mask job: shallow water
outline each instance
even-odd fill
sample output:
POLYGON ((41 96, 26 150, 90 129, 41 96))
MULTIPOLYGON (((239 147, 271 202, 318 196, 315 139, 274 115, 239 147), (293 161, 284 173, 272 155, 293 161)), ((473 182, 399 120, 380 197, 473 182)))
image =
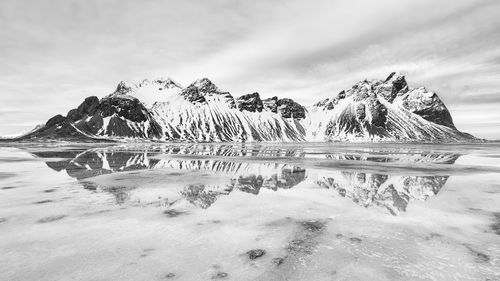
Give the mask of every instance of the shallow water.
POLYGON ((0 280, 500 280, 500 145, 496 143, 465 145, 311 144, 169 144, 29 145, 0 147, 0 280))

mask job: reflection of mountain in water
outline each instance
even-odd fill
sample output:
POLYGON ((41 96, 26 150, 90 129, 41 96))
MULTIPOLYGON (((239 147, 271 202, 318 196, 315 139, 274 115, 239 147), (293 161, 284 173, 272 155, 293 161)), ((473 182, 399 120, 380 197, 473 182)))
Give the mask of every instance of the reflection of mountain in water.
MULTIPOLYGON (((313 168, 307 170, 293 165, 281 163, 279 158, 273 158, 271 162, 266 162, 266 157, 305 158, 307 154, 303 149, 285 148, 265 146, 252 147, 225 145, 216 146, 199 144, 187 145, 134 149, 117 147, 83 150, 74 150, 53 152, 49 151, 32 153, 38 157, 49 158, 45 160, 49 167, 58 171, 66 170, 67 174, 81 181, 85 188, 93 190, 99 188, 113 194, 119 204, 127 201, 132 188, 117 186, 97 186, 87 179, 100 175, 137 170, 166 168, 189 171, 197 170, 215 173, 227 178, 227 183, 221 184, 188 183, 178 192, 185 200, 198 207, 205 209, 211 206, 219 196, 227 195, 236 190, 256 195, 263 189, 277 190, 291 188, 305 181, 315 185, 334 190, 342 197, 350 198, 354 202, 365 207, 377 206, 385 208, 394 215, 405 211, 411 200, 424 200, 438 193, 447 181, 448 176, 397 176, 361 171, 317 170, 313 168), (186 158, 160 159, 159 155, 180 156, 190 156, 186 158), (252 161, 244 161, 247 157, 252 157, 252 161), (54 162, 50 158, 57 158, 54 162)), ((403 153, 371 153, 361 152, 328 154, 314 153, 319 159, 344 160, 351 160, 359 162, 427 162, 447 164, 453 164, 459 156, 455 154, 413 153, 407 151, 403 153)))
POLYGON ((379 206, 386 208, 391 214, 395 215, 401 212, 405 212, 408 205, 411 200, 419 200, 423 201, 432 196, 437 194, 447 181, 448 176, 391 176, 358 172, 341 172, 341 176, 336 178, 332 177, 324 177, 317 181, 318 185, 337 191, 340 196, 349 198, 354 202, 364 207, 379 206))
POLYGON ((402 161, 407 162, 435 163, 446 164, 454 164, 460 155, 456 154, 448 153, 441 153, 443 154, 435 153, 412 153, 408 151, 404 153, 388 153, 373 154, 359 153, 337 154, 328 154, 324 156, 328 159, 339 160, 353 160, 357 161, 380 162, 398 162, 402 161))
MULTIPOLYGON (((278 171, 267 176, 251 174, 247 175, 241 175, 237 178, 232 178, 226 186, 198 184, 191 184, 185 187, 180 193, 192 204, 204 209, 210 207, 217 199, 221 195, 227 195, 234 190, 237 190, 255 195, 259 194, 260 190, 264 188, 276 191, 279 189, 289 189, 305 180, 306 176, 306 170, 299 167, 287 165, 282 165, 278 171)), ((266 165, 264 164, 256 164, 259 165, 266 165)))

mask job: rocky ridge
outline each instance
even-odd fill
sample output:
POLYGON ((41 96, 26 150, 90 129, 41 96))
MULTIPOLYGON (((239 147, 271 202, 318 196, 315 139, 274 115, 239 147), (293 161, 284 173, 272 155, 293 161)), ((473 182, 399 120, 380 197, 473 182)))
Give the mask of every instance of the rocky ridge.
POLYGON ((410 88, 402 74, 391 73, 385 80, 363 80, 334 96, 323 100, 307 108, 291 99, 274 97, 264 99, 256 92, 235 98, 228 92, 219 89, 213 82, 206 78, 199 79, 185 88, 170 78, 164 79, 144 80, 138 84, 120 82, 114 92, 100 99, 95 96, 88 97, 77 107, 69 111, 65 116, 57 115, 47 121, 45 125, 15 139, 23 141, 45 140, 94 141, 112 141, 135 140, 209 142, 240 141, 413 141, 436 142, 477 140, 471 135, 458 131, 448 110, 437 94, 423 87, 410 88))

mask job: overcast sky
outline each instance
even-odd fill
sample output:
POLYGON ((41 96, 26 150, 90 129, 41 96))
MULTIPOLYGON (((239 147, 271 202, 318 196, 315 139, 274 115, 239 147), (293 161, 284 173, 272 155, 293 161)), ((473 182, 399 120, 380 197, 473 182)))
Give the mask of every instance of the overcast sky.
POLYGON ((323 98, 331 96, 365 78, 385 78, 392 70, 404 73, 411 87, 424 86, 438 93, 450 110, 458 128, 480 137, 500 139, 500 1, 415 0, 341 1, 304 1, 276 0, 272 1, 172 0, 157 1, 67 0, 0 0, 0 135, 12 134, 29 129, 58 113, 64 114, 90 95, 103 96, 113 91, 120 80, 138 82, 145 78, 170 77, 186 86, 198 78, 208 77, 218 86, 236 96, 257 91, 264 97, 276 96, 292 98, 306 106, 323 98))

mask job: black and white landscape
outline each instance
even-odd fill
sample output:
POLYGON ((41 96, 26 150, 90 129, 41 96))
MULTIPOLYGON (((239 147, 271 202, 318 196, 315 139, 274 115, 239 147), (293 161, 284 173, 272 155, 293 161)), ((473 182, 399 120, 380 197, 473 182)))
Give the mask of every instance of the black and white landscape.
POLYGON ((422 0, 338 1, 183 1, 5 0, 0 3, 0 280, 301 280, 500 280, 500 101, 498 93, 500 86, 500 3, 493 1, 422 0))

